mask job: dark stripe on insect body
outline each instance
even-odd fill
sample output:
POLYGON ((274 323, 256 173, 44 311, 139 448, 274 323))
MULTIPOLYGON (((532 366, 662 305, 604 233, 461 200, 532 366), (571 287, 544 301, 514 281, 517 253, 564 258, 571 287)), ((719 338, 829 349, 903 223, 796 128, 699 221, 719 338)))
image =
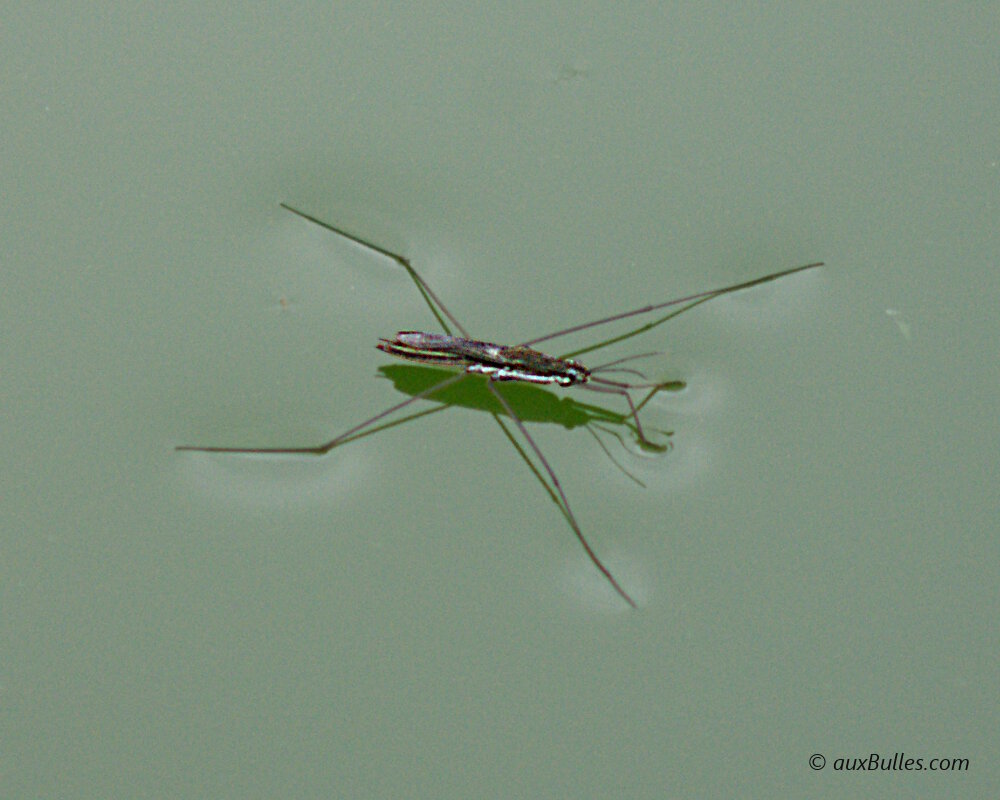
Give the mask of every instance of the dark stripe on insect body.
POLYGON ((389 340, 383 339, 375 346, 380 350, 388 354, 407 360, 429 363, 434 363, 455 366, 465 366, 470 363, 468 359, 457 357, 448 351, 420 349, 400 344, 389 340))

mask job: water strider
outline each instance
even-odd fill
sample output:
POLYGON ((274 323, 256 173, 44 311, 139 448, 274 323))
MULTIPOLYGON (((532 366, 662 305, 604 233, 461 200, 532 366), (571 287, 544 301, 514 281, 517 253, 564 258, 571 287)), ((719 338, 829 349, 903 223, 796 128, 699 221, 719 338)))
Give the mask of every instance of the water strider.
MULTIPOLYGON (((373 252, 392 259, 405 269, 417 287, 434 316, 447 333, 429 333, 418 331, 400 331, 391 339, 380 339, 376 347, 383 352, 408 361, 460 368, 459 372, 421 391, 356 425, 327 442, 311 447, 265 448, 179 445, 176 450, 224 453, 323 455, 378 422, 417 401, 429 397, 472 374, 488 377, 486 385, 522 435, 551 481, 548 485, 497 414, 494 417, 553 497, 591 561, 621 597, 634 608, 637 604, 618 582, 594 551, 581 530, 558 478, 521 419, 494 383, 512 381, 567 387, 576 386, 594 391, 617 394, 625 398, 638 440, 643 447, 658 450, 666 449, 647 438, 637 413, 657 392, 677 386, 677 382, 635 383, 609 379, 595 374, 602 371, 628 372, 644 377, 640 372, 619 364, 654 354, 648 353, 621 359, 589 369, 571 358, 550 356, 531 346, 582 330, 684 304, 690 307, 713 298, 820 266, 822 261, 780 271, 751 280, 658 303, 567 328, 512 346, 496 344, 473 339, 406 258, 282 203, 282 207, 373 252), (634 389, 649 389, 648 395, 636 404, 629 392, 634 389), (451 334, 446 318, 462 336, 451 334)), ((667 320, 669 316, 586 349, 590 351, 641 333, 667 320)))

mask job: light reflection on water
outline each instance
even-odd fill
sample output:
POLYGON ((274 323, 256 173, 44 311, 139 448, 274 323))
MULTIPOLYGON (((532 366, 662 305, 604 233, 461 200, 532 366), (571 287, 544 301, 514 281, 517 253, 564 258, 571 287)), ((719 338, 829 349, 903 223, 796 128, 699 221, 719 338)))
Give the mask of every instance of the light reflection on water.
POLYGON ((366 482, 374 467, 371 457, 364 455, 361 448, 355 448, 356 452, 331 453, 324 457, 226 454, 184 453, 178 460, 178 469, 182 471, 182 478, 194 492, 210 500, 253 509, 326 506, 348 495, 366 482))

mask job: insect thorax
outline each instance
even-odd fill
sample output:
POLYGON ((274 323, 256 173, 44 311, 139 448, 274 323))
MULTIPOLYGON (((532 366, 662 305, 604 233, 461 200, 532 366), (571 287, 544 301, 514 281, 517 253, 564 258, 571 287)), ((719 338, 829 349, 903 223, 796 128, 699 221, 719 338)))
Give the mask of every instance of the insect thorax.
POLYGON ((586 382, 590 376, 589 370, 575 361, 554 357, 525 346, 499 346, 500 356, 495 363, 470 364, 466 371, 487 374, 494 380, 512 380, 529 382, 539 384, 551 384, 567 386, 586 382))

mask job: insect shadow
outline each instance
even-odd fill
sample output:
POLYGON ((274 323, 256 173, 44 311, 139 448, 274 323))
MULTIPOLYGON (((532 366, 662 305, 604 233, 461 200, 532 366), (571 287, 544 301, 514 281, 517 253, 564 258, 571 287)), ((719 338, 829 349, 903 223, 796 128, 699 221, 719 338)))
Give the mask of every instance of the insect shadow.
MULTIPOLYGON (((218 453, 324 455, 341 444, 450 406, 445 403, 402 419, 384 421, 422 398, 438 400, 447 392, 456 392, 468 376, 485 376, 488 380, 479 382, 493 398, 487 407, 480 399, 475 402, 489 412, 556 504, 595 567, 622 598, 635 609, 636 604, 598 556, 583 533, 557 475, 525 426, 525 418, 534 422, 534 416, 514 409, 509 392, 517 382, 521 391, 540 386, 572 386, 625 398, 629 414, 617 415, 607 409, 578 403, 560 407, 581 413, 580 424, 590 431, 608 456, 612 456, 594 430, 599 415, 627 426, 643 448, 663 452, 669 445, 648 438, 637 413, 658 393, 678 388, 679 381, 650 382, 633 362, 659 353, 644 353, 612 361, 590 369, 572 358, 645 333, 700 304, 717 297, 823 265, 819 262, 783 270, 755 279, 646 306, 567 328, 508 347, 473 339, 406 258, 283 203, 282 207, 372 252, 393 260, 407 272, 445 334, 401 330, 391 339, 381 339, 376 348, 406 361, 459 368, 459 374, 449 373, 420 388, 402 390, 410 396, 320 445, 276 448, 182 445, 176 450, 218 453), (595 344, 556 358, 535 349, 533 345, 591 328, 668 309, 672 310, 649 322, 595 344), (528 446, 527 450, 515 436, 504 419, 511 420, 528 446), (636 404, 630 392, 645 389, 645 397, 636 404), (641 383, 618 379, 622 374, 639 376, 641 383), (506 385, 507 391, 500 393, 498 384, 506 385), (462 336, 452 335, 452 325, 462 336), (617 372, 615 379, 605 376, 617 372)), ((564 410, 555 416, 567 420, 574 418, 564 410)), ((416 374, 395 372, 397 381, 406 375, 416 374)), ((628 477, 639 481, 619 464, 628 477)), ((382 372, 392 380, 394 373, 382 372)), ((551 409, 545 421, 552 421, 551 409)))
MULTIPOLYGON (((625 438, 619 429, 638 439, 636 428, 629 414, 616 412, 602 406, 584 403, 572 397, 560 397, 551 391, 531 384, 511 383, 504 387, 506 399, 515 415, 523 422, 558 425, 568 430, 583 428, 591 435, 608 458, 626 477, 645 489, 645 484, 631 472, 612 454, 598 432, 613 438, 624 448, 625 438)), ((458 407, 510 418, 505 408, 481 380, 459 382, 424 397, 436 405, 366 429, 340 441, 339 445, 454 407, 458 407)), ((412 397, 424 393, 454 374, 437 368, 400 365, 383 365, 377 369, 381 376, 391 381, 398 392, 412 397)), ((656 429, 657 443, 643 448, 663 452, 669 449, 673 431, 656 429)), ((686 384, 680 380, 662 383, 657 391, 677 392, 683 390, 686 384)), ((544 488, 549 489, 548 483, 536 472, 544 488)), ((530 467, 534 470, 534 463, 527 459, 530 467)), ((636 407, 642 410, 644 402, 636 407)))

